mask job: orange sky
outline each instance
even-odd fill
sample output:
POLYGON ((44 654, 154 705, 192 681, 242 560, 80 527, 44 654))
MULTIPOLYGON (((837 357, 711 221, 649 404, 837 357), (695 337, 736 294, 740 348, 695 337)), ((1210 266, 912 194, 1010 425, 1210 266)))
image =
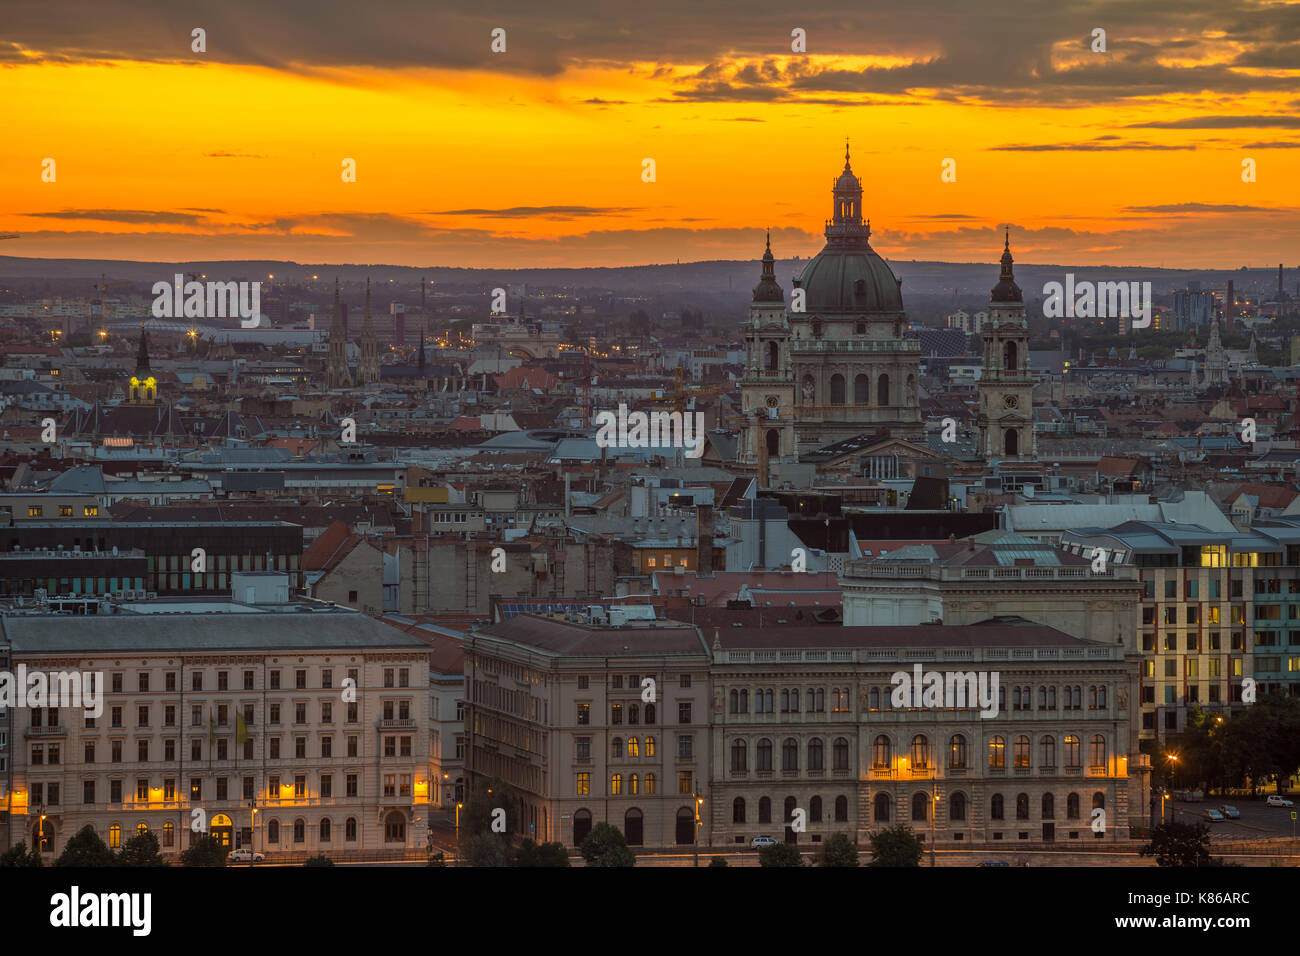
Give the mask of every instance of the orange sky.
MULTIPOLYGON (((994 260, 1003 223, 1013 225, 1018 262, 1233 267, 1300 261, 1300 129, 1295 121, 1300 70, 1225 66, 1250 43, 1215 44, 1206 32, 1157 60, 1167 76, 1192 78, 1185 89, 1140 96, 1125 88, 1036 95, 1032 78, 1022 89, 828 90, 844 82, 930 67, 943 52, 918 41, 901 51, 791 54, 778 36, 763 57, 740 52, 568 60, 547 69, 498 69, 505 59, 458 66, 255 64, 179 54, 171 61, 122 55, 55 58, 30 46, 0 61, 6 131, 0 147, 0 231, 24 235, 0 248, 5 255, 139 259, 283 258, 301 261, 495 267, 616 265, 758 256, 766 226, 778 257, 815 254, 848 135, 877 249, 890 259, 994 260), (1233 78, 1228 90, 1196 89, 1205 70, 1233 78), (1257 163, 1257 182, 1243 183, 1240 164, 1247 156, 1257 163), (341 182, 342 159, 357 160, 357 183, 341 182), (42 160, 56 160, 56 182, 41 182, 42 160), (656 182, 641 181, 644 158, 656 160, 656 182), (956 161, 956 183, 940 180, 945 158, 956 161)), ((1089 52, 1085 32, 1047 45, 1054 77, 1107 68, 1103 55, 1089 52)), ((1114 69, 1130 69, 1139 60, 1111 35, 1114 69)))

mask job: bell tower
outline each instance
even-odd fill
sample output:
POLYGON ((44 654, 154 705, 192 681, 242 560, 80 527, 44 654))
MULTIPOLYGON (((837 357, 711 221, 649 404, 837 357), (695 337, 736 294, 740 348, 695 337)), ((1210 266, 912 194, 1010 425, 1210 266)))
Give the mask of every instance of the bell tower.
POLYGON ((770 231, 763 257, 760 282, 754 289, 745 332, 746 351, 745 372, 740 381, 743 413, 746 419, 741 433, 739 461, 744 464, 757 465, 760 452, 765 452, 768 461, 779 461, 797 454, 794 427, 795 388, 790 345, 791 329, 786 317, 783 291, 775 277, 775 261, 770 246, 770 231))
POLYGON ((128 382, 127 397, 129 404, 154 404, 157 400, 157 379, 149 364, 147 333, 142 325, 136 368, 128 382))
POLYGON ((1036 461, 1036 444, 1032 407, 1033 382, 1029 369, 1028 340, 1029 333, 1021 289, 1014 281, 1012 255, 1009 251, 1009 229, 1006 234, 999 281, 991 292, 988 319, 983 328, 983 364, 979 386, 980 402, 977 420, 980 454, 987 461, 1022 463, 1036 461))

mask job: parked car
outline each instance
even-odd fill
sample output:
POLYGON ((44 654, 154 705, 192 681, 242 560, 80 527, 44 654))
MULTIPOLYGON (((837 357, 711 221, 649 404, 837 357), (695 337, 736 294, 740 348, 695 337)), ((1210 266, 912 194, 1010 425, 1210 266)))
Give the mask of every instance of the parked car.
POLYGON ((778 841, 770 836, 757 836, 751 840, 751 847, 755 849, 777 845, 778 841))
POLYGON ((1289 808, 1294 806, 1294 802, 1277 794, 1267 796, 1266 805, 1273 807, 1280 807, 1289 808))
POLYGON ((1226 818, 1222 812, 1214 808, 1206 808, 1203 814, 1206 819, 1212 822, 1224 822, 1226 818))
POLYGON ((250 863, 255 862, 261 862, 265 860, 264 854, 260 852, 255 852, 247 848, 240 848, 229 853, 228 862, 246 862, 250 863))
POLYGON ((1227 805, 1221 805, 1220 810, 1227 819, 1240 819, 1240 812, 1235 806, 1227 805))

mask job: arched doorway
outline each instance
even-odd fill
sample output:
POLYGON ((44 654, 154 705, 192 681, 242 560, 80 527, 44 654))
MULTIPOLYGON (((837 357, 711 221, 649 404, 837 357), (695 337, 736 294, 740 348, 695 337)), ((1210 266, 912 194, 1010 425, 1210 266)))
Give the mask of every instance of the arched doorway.
POLYGON ((688 845, 694 843, 695 826, 693 813, 690 808, 682 807, 676 813, 676 844, 681 845, 688 845))
POLYGON ((30 846, 42 853, 52 853, 56 844, 56 830, 52 821, 47 818, 38 818, 32 827, 30 846))
POLYGON ((573 841, 575 846, 580 846, 592 829, 592 817, 590 811, 585 809, 580 809, 574 814, 573 823, 573 841))
POLYGON ((1004 431, 1004 447, 1006 456, 1018 456, 1018 430, 1009 428, 1004 431))
POLYGON ((406 843, 406 818, 400 811, 392 811, 385 819, 385 843, 406 843))
POLYGON ((625 813, 624 832, 626 841, 629 846, 640 846, 644 844, 643 831, 643 812, 636 808, 631 808, 625 813))
POLYGON ((778 430, 774 429, 769 429, 766 434, 766 444, 767 454, 770 458, 779 457, 780 453, 780 435, 778 430))
POLYGON ((220 841, 223 848, 227 850, 233 849, 233 825, 231 819, 223 814, 217 814, 210 820, 210 833, 220 841))
POLYGON ((877 385, 877 404, 881 406, 887 406, 891 404, 890 399, 890 387, 889 376, 883 373, 878 380, 877 385))

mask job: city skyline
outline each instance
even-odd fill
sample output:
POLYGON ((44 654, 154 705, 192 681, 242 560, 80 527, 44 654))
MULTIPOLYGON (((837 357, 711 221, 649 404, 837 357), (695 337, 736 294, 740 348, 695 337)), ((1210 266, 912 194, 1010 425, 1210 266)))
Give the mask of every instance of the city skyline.
POLYGON ((848 137, 877 249, 889 259, 989 260, 1009 224, 1022 262, 1232 268, 1300 257, 1300 223, 1291 186, 1299 169, 1295 6, 1245 2, 1162 11, 1089 4, 1063 15, 1021 2, 992 12, 932 1, 903 14, 839 5, 806 16, 759 4, 740 16, 673 5, 608 17, 586 2, 540 12, 518 5, 467 15, 404 4, 360 18, 343 5, 323 5, 309 24, 237 2, 195 17, 154 4, 112 4, 91 31, 46 5, 16 3, 0 58, 11 104, 9 148, 0 152, 0 231, 23 235, 4 252, 41 258, 278 259, 507 268, 597 266, 756 258, 768 227, 777 258, 809 257, 819 249, 828 191, 848 137), (342 160, 356 160, 356 182, 342 182, 342 160), (1255 160, 1256 182, 1242 182, 1242 159, 1255 160), (806 54, 791 51, 795 29, 805 31, 806 54), (496 28, 505 29, 505 52, 491 52, 496 28), (41 181, 45 159, 55 160, 55 182, 41 181), (655 160, 655 182, 641 181, 646 158, 655 160), (203 53, 193 51, 195 27, 205 29, 203 53), (1094 51, 1097 28, 1106 30, 1106 52, 1094 51), (943 181, 944 160, 954 160, 955 181, 943 181), (152 104, 126 114, 124 102, 152 104))

